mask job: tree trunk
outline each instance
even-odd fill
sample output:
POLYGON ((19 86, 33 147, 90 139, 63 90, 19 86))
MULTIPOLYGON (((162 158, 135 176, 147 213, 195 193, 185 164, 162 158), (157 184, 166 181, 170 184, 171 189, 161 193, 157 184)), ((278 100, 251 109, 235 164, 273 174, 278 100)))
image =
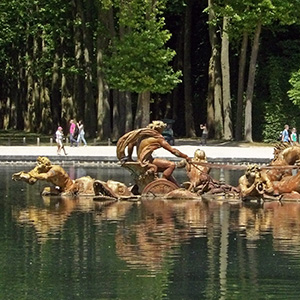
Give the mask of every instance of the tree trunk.
POLYGON ((33 73, 32 75, 33 70, 31 69, 33 69, 32 64, 33 66, 32 59, 32 55, 33 41, 32 37, 28 37, 27 42, 27 51, 26 55, 27 55, 26 65, 27 89, 27 93, 26 98, 27 108, 24 119, 24 130, 26 131, 30 131, 31 129, 31 120, 32 116, 31 112, 33 100, 32 94, 33 92, 33 73))
POLYGON ((53 71, 52 76, 51 93, 52 97, 51 98, 51 108, 53 124, 52 127, 52 132, 55 132, 56 127, 60 124, 61 118, 61 87, 64 93, 64 81, 62 82, 60 81, 60 77, 58 71, 58 54, 56 54, 53 64, 53 71))
POLYGON ((19 51, 18 60, 18 66, 15 68, 18 69, 18 82, 17 80, 18 87, 17 85, 18 95, 16 109, 16 129, 19 130, 24 130, 24 117, 23 112, 25 111, 24 102, 26 94, 25 87, 24 82, 25 84, 24 71, 24 67, 22 63, 21 54, 19 51))
POLYGON ((259 22, 256 28, 252 47, 251 54, 249 69, 248 81, 247 86, 246 96, 245 117, 245 140, 248 142, 253 142, 252 137, 252 108, 253 96, 255 79, 256 65, 257 58, 259 47, 259 41, 261 30, 261 22, 259 22))
MULTIPOLYGON (((211 56, 209 61, 208 76, 208 84, 207 107, 207 119, 206 123, 209 133, 209 137, 213 137, 215 133, 215 121, 214 117, 215 113, 214 102, 214 95, 216 79, 215 75, 216 61, 217 54, 218 50, 217 49, 217 37, 216 28, 213 24, 209 24, 209 35, 211 47, 211 56)), ((213 4, 213 0, 208 0, 209 14, 209 21, 212 21, 215 17, 214 11, 212 7, 213 4)))
POLYGON ((29 68, 28 69, 28 76, 27 74, 28 82, 28 88, 27 86, 28 91, 27 104, 28 102, 27 111, 27 115, 28 119, 26 121, 27 126, 26 127, 27 131, 31 132, 35 131, 35 125, 34 127, 35 121, 35 111, 34 106, 35 102, 34 83, 33 69, 34 53, 34 40, 30 38, 29 41, 30 45, 28 51, 28 58, 27 63, 29 68))
POLYGON ((40 128, 40 132, 43 133, 52 133, 52 124, 53 124, 51 111, 50 106, 50 101, 49 88, 44 84, 43 83, 42 96, 42 120, 40 128))
MULTIPOLYGON (((33 97, 32 116, 32 129, 31 131, 37 132, 38 130, 39 125, 40 105, 40 84, 39 79, 35 74, 33 84, 33 97)), ((33 61, 37 61, 39 57, 40 46, 39 48, 39 34, 38 34, 34 37, 33 48, 33 61)))
MULTIPOLYGON (((84 102, 85 97, 84 88, 84 77, 81 73, 77 72, 74 76, 73 87, 73 96, 72 94, 75 115, 73 116, 76 120, 83 119, 84 114, 85 100, 84 102)), ((83 65, 82 36, 82 32, 81 27, 75 25, 73 29, 74 31, 74 49, 75 65, 77 70, 83 69, 83 65)), ((80 17, 78 13, 78 9, 81 5, 81 0, 75 0, 72 2, 74 7, 72 11, 74 20, 80 17)))
POLYGON ((191 137, 195 137, 196 135, 194 125, 193 116, 192 99, 191 68, 191 28, 192 6, 192 1, 188 0, 186 6, 185 12, 184 33, 184 50, 183 73, 184 93, 185 121, 186 136, 191 137))
MULTIPOLYGON (((175 87, 171 94, 167 94, 167 102, 165 116, 166 118, 170 118, 176 120, 178 119, 182 97, 181 90, 178 85, 177 87, 175 87)), ((183 40, 184 42, 183 31, 182 27, 181 25, 180 29, 176 43, 176 55, 174 61, 174 70, 178 70, 182 69, 183 63, 183 40)), ((179 22, 184 22, 180 18, 179 22)), ((182 134, 184 133, 182 129, 182 134)))
MULTIPOLYGON (((217 33, 217 28, 213 25, 211 34, 213 39, 212 46, 212 55, 213 65, 214 79, 213 94, 214 116, 214 137, 218 139, 223 138, 223 127, 222 104, 222 76, 221 72, 220 51, 220 44, 219 39, 217 33)), ((211 19, 215 19, 215 13, 212 11, 211 19)))
POLYGON ((120 94, 118 90, 112 90, 112 121, 113 125, 112 132, 112 139, 117 141, 121 134, 119 130, 119 94, 120 94))
MULTIPOLYGON (((63 74, 59 73, 59 79, 61 83, 61 92, 59 91, 56 92, 60 92, 61 102, 61 117, 60 115, 61 121, 61 125, 67 129, 69 128, 69 123, 72 118, 73 120, 75 115, 76 117, 76 112, 74 102, 74 98, 69 95, 73 94, 70 92, 67 78, 66 74, 62 73, 63 74)), ((66 69, 66 61, 63 53, 61 58, 59 62, 64 70, 65 67, 66 69)))
POLYGON ((242 140, 243 124, 243 102, 245 77, 246 56, 247 52, 248 42, 248 35, 245 31, 243 34, 243 38, 242 42, 240 55, 239 62, 238 84, 237 101, 236 123, 235 132, 235 139, 238 141, 242 140))
POLYGON ((222 78, 220 60, 220 54, 218 49, 216 49, 216 54, 215 52, 216 57, 215 68, 215 76, 214 97, 214 119, 215 127, 214 125, 215 131, 215 135, 214 135, 216 139, 222 139, 224 130, 223 125, 222 103, 222 78))
MULTIPOLYGON (((19 97, 18 81, 17 78, 13 77, 10 80, 10 84, 9 88, 10 90, 9 95, 11 102, 10 100, 10 105, 8 123, 8 127, 11 128, 16 128, 17 122, 18 111, 19 97)), ((17 52, 18 54, 17 50, 12 52, 12 64, 15 68, 18 66, 19 62, 17 52)))
POLYGON ((132 100, 131 93, 129 92, 125 92, 125 102, 124 104, 126 108, 126 114, 125 112, 126 117, 125 124, 125 133, 131 131, 133 127, 133 121, 132 104, 132 100))
POLYGON ((150 122, 150 92, 148 91, 144 91, 146 92, 139 93, 138 98, 137 108, 136 112, 134 128, 142 128, 147 126, 150 122))
POLYGON ((97 67, 98 65, 97 72, 97 85, 98 89, 97 104, 97 138, 98 136, 101 140, 105 140, 111 137, 111 127, 110 122, 111 124, 110 111, 110 106, 108 97, 109 93, 108 88, 104 81, 103 76, 101 69, 102 61, 102 51, 98 46, 97 53, 97 67))
POLYGON ((228 21, 229 21, 227 17, 223 17, 223 22, 222 43, 221 54, 222 79, 223 99, 223 107, 224 129, 224 140, 232 140, 232 122, 231 118, 232 114, 231 107, 231 103, 230 80, 230 73, 229 50, 229 41, 227 31, 228 21))
POLYGON ((120 136, 124 134, 125 132, 126 113, 127 108, 126 107, 126 93, 123 91, 119 91, 119 103, 118 108, 119 114, 118 127, 120 136))
MULTIPOLYGON (((97 90, 98 94, 97 99, 97 136, 101 140, 105 140, 111 137, 111 127, 110 106, 108 97, 109 95, 108 87, 104 80, 102 71, 103 67, 103 48, 105 48, 107 43, 102 35, 98 33, 97 38, 97 90)), ((98 18, 99 22, 107 22, 108 14, 112 13, 112 8, 108 13, 99 7, 98 8, 98 18)))
POLYGON ((85 132, 88 134, 86 135, 94 138, 97 130, 96 115, 96 102, 94 98, 93 91, 93 79, 92 66, 94 57, 93 52, 93 34, 91 26, 86 26, 86 24, 90 24, 93 22, 91 14, 92 10, 92 5, 91 0, 87 0, 87 5, 84 11, 82 11, 83 29, 84 54, 85 76, 85 113, 84 111, 85 132))

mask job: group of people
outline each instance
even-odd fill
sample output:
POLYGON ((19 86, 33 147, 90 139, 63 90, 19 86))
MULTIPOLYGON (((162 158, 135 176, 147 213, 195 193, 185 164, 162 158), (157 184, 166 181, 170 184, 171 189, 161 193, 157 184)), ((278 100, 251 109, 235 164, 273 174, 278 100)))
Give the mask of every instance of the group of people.
POLYGON ((71 120, 70 121, 70 126, 69 130, 70 140, 70 146, 78 146, 81 140, 84 144, 84 146, 87 146, 87 143, 85 139, 85 134, 83 122, 80 120, 77 124, 73 119, 71 120))
MULTIPOLYGON (((85 136, 84 125, 82 121, 81 120, 77 123, 76 124, 75 120, 71 119, 70 122, 69 132, 70 142, 70 146, 73 147, 73 146, 77 147, 81 140, 84 144, 84 146, 87 146, 87 141, 86 143, 85 136)), ((64 154, 67 155, 67 153, 64 146, 64 142, 65 138, 64 137, 63 128, 59 125, 55 134, 55 138, 57 145, 57 154, 61 156, 61 150, 63 150, 64 154)))
POLYGON ((287 142, 292 144, 292 145, 296 143, 297 141, 297 131, 295 127, 293 128, 292 129, 290 133, 289 127, 290 126, 286 124, 284 127, 284 129, 281 134, 281 141, 283 142, 287 142))

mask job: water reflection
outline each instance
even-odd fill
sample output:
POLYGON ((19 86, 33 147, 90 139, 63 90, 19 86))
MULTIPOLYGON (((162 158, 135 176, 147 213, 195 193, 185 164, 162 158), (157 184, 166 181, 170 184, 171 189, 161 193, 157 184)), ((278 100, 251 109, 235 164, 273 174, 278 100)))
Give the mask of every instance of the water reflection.
POLYGON ((276 202, 267 202, 262 205, 254 205, 256 204, 242 206, 240 210, 238 223, 233 230, 237 229, 249 240, 249 244, 253 246, 252 242, 259 239, 263 236, 268 234, 272 234, 274 240, 273 241, 274 250, 290 253, 299 253, 300 247, 300 204, 296 202, 297 203, 286 202, 282 203, 276 202))
MULTIPOLYGON (((212 199, 187 201, 158 199, 136 202, 98 202, 89 197, 72 198, 66 197, 41 197, 42 183, 32 186, 9 180, 14 168, 4 167, 0 179, 0 238, 1 242, 0 251, 0 299, 20 299, 27 292, 27 299, 204 299, 296 299, 300 292, 299 282, 300 276, 300 204, 295 202, 266 202, 262 204, 221 201, 216 201, 212 199), (7 276, 8 269, 12 275, 7 276)), ((119 170, 99 170, 99 168, 86 168, 83 173, 75 168, 73 174, 81 176, 88 175, 101 180, 115 179, 121 181, 130 181, 128 174, 119 170)), ((238 175, 231 176, 225 172, 225 180, 237 180, 238 175)))
POLYGON ((289 203, 269 202, 262 204, 249 204, 195 200, 191 201, 179 200, 174 201, 161 199, 149 200, 144 200, 139 203, 106 201, 94 201, 92 197, 84 197, 76 198, 43 196, 42 200, 43 206, 29 206, 25 208, 13 207, 12 214, 20 226, 30 226, 34 227, 39 242, 44 242, 57 237, 62 231, 66 222, 73 212, 92 213, 94 224, 100 226, 103 222, 112 221, 117 222, 117 228, 115 236, 116 246, 116 253, 131 266, 147 268, 152 271, 159 270, 162 266, 165 255, 183 243, 187 243, 190 239, 204 237, 217 234, 220 239, 220 252, 227 252, 229 232, 236 233, 247 240, 247 248, 257 248, 257 242, 265 235, 272 234, 274 250, 279 251, 298 254, 300 249, 300 203, 289 203))
POLYGON ((152 271, 161 269, 163 265, 164 259, 167 253, 170 254, 177 246, 193 237, 205 235, 205 210, 203 210, 203 203, 200 201, 168 201, 160 199, 154 200, 143 200, 139 206, 139 214, 135 220, 118 227, 116 235, 116 248, 117 254, 131 266, 135 268, 140 267, 146 268, 152 271))
POLYGON ((83 197, 77 198, 65 196, 41 196, 43 205, 39 207, 35 206, 29 206, 25 208, 15 207, 12 212, 13 217, 14 217, 19 225, 24 226, 32 226, 36 232, 38 241, 43 243, 50 239, 55 239, 61 233, 64 228, 65 223, 73 212, 93 213, 95 224, 99 225, 104 221, 119 221, 125 217, 126 213, 133 204, 129 202, 105 201, 96 201, 91 197, 83 197))
POLYGON ((40 242, 44 242, 50 238, 55 238, 57 234, 61 231, 63 227, 65 222, 69 217, 73 211, 76 205, 76 201, 71 200, 62 198, 51 199, 50 197, 43 197, 43 207, 29 206, 25 208, 14 207, 12 211, 12 216, 16 219, 17 223, 23 226, 33 226, 36 232, 38 241, 40 242))

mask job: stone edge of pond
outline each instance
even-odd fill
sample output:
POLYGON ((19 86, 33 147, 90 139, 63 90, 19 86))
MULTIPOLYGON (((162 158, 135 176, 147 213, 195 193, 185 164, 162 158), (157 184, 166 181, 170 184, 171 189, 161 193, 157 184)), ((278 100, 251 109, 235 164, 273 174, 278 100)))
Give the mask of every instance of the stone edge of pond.
MULTIPOLYGON (((120 166, 119 160, 115 157, 93 156, 63 156, 65 155, 57 156, 58 155, 53 156, 49 155, 51 156, 47 156, 53 164, 68 165, 85 165, 106 166, 111 167, 120 166)), ((234 158, 230 157, 210 158, 208 156, 208 162, 211 163, 239 165, 256 164, 260 164, 264 165, 269 163, 271 160, 264 158, 234 158)), ((4 156, 0 156, 0 165, 10 165, 35 164, 36 162, 37 156, 27 156, 15 155, 11 156, 8 155, 4 156)), ((182 159, 176 158, 166 157, 165 159, 176 162, 182 159)))

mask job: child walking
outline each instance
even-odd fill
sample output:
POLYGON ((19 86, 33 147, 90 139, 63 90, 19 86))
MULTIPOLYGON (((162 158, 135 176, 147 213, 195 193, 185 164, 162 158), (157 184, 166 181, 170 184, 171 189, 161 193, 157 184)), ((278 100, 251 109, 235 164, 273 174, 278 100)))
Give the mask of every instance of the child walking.
POLYGON ((63 142, 64 137, 63 130, 61 126, 59 126, 56 132, 56 136, 57 150, 57 154, 60 155, 61 155, 61 150, 63 150, 65 155, 67 155, 67 154, 64 147, 63 142))

